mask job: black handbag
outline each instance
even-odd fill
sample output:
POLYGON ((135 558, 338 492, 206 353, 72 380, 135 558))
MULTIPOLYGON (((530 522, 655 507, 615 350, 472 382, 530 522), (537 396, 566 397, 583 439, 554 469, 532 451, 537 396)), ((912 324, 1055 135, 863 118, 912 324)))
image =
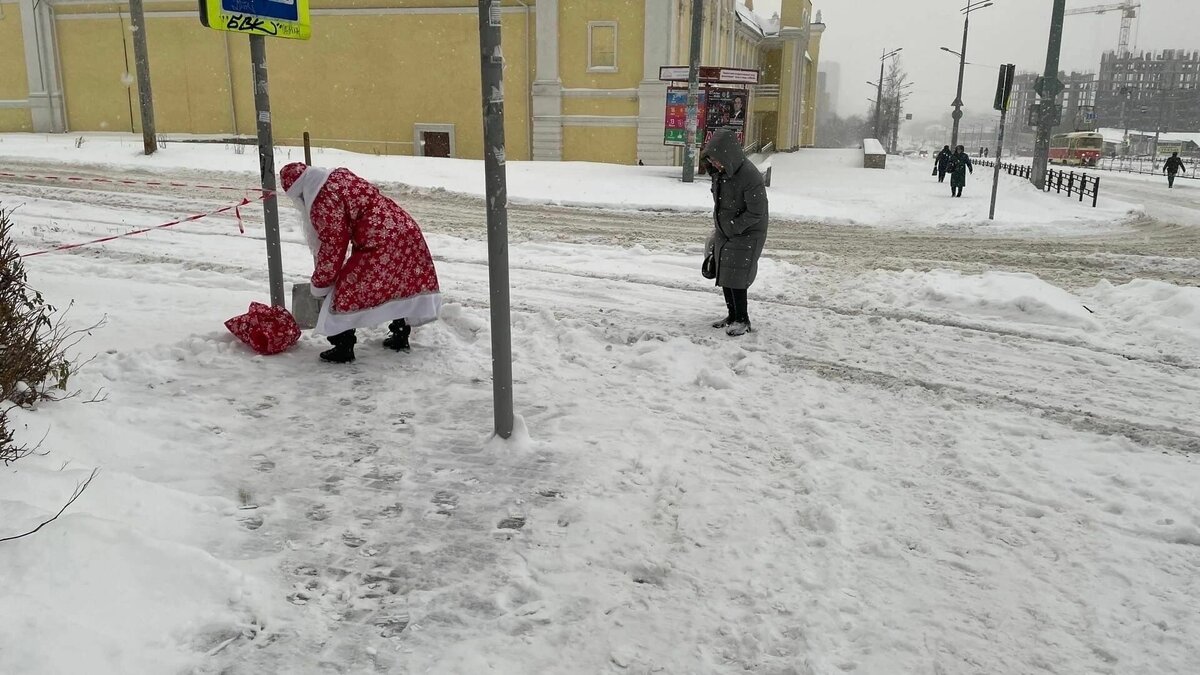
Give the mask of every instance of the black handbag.
POLYGON ((716 266, 716 262, 712 251, 710 250, 705 257, 701 267, 701 274, 706 279, 715 279, 717 275, 716 266))

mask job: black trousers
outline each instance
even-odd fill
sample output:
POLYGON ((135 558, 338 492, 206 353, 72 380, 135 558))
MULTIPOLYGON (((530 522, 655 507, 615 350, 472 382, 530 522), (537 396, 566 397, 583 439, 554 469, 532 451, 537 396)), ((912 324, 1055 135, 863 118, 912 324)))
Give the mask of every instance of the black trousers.
POLYGON ((735 289, 726 287, 722 287, 730 318, 738 322, 749 322, 748 314, 747 295, 747 289, 735 289))
MULTIPOLYGON (((345 345, 352 346, 357 343, 356 332, 353 328, 341 333, 327 337, 327 339, 333 346, 338 347, 345 345)), ((401 334, 410 329, 404 319, 399 319, 389 323, 389 331, 396 334, 401 334)))
POLYGON ((1176 178, 1176 173, 1167 172, 1167 175, 1169 188, 1172 188, 1176 178))
POLYGON ((939 170, 938 174, 939 182, 944 182, 946 174, 947 173, 943 170, 939 170))

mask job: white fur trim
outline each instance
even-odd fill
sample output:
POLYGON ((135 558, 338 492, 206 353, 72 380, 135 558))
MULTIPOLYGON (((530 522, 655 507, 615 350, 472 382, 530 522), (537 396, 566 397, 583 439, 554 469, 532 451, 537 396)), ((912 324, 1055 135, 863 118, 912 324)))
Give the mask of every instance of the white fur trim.
POLYGON ((311 252, 315 259, 320 249, 320 241, 311 220, 311 209, 319 194, 330 176, 331 171, 316 167, 308 167, 285 193, 295 201, 302 216, 302 229, 311 252))
POLYGON ((320 314, 313 332, 322 335, 335 335, 347 330, 375 326, 398 319, 405 319, 410 326, 418 326, 437 320, 442 303, 440 293, 434 292, 389 301, 381 305, 353 312, 339 313, 332 311, 333 300, 322 303, 320 314))
POLYGON ((314 298, 326 298, 331 292, 334 286, 326 287, 316 287, 310 285, 310 292, 314 298))

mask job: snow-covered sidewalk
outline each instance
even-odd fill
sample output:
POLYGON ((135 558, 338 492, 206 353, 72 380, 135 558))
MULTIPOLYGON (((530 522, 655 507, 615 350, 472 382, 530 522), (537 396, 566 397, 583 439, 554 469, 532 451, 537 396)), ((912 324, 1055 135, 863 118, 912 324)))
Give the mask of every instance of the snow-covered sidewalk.
MULTIPOLYGON (((340 369, 315 362, 323 341, 308 337, 281 357, 256 358, 221 329, 221 322, 264 294, 262 241, 197 224, 95 248, 28 259, 32 281, 83 325, 108 317, 84 346, 99 355, 74 384, 89 395, 20 415, 20 436, 51 451, 0 471, 0 521, 15 531, 54 513, 79 479, 99 465, 101 476, 67 514, 35 537, 0 546, 12 619, 0 626, 0 661, 15 672, 562 673, 1193 673, 1200 665, 1200 465, 1200 423, 1200 289, 1150 281, 1064 290, 1025 274, 857 270, 765 260, 750 302, 757 333, 735 342, 707 327, 722 303, 700 277, 694 252, 572 243, 518 242, 512 248, 516 401, 528 432, 511 443, 488 442, 491 392, 486 247, 481 240, 430 234, 448 305, 442 321, 414 332, 414 352, 397 356, 377 345, 382 333, 364 335, 357 364, 340 369), (84 403, 100 388, 107 400, 84 403)), ((30 249, 154 220, 134 205, 78 206, 47 197, 28 201, 20 244, 30 249)), ((284 266, 300 279, 310 260, 286 210, 284 266)), ((186 212, 196 204, 162 193, 162 208, 186 212)))

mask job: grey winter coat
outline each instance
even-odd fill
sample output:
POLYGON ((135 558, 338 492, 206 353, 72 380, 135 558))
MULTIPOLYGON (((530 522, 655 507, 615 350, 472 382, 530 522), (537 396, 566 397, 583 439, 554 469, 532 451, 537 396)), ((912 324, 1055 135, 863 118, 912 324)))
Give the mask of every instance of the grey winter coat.
POLYGON ((768 199, 763 178, 756 166, 747 159, 734 133, 728 130, 721 130, 716 132, 703 151, 702 156, 720 163, 724 169, 712 175, 712 190, 714 201, 714 232, 708 243, 716 264, 716 285, 734 289, 746 289, 753 283, 757 275, 758 261, 766 241, 768 226, 768 199))

